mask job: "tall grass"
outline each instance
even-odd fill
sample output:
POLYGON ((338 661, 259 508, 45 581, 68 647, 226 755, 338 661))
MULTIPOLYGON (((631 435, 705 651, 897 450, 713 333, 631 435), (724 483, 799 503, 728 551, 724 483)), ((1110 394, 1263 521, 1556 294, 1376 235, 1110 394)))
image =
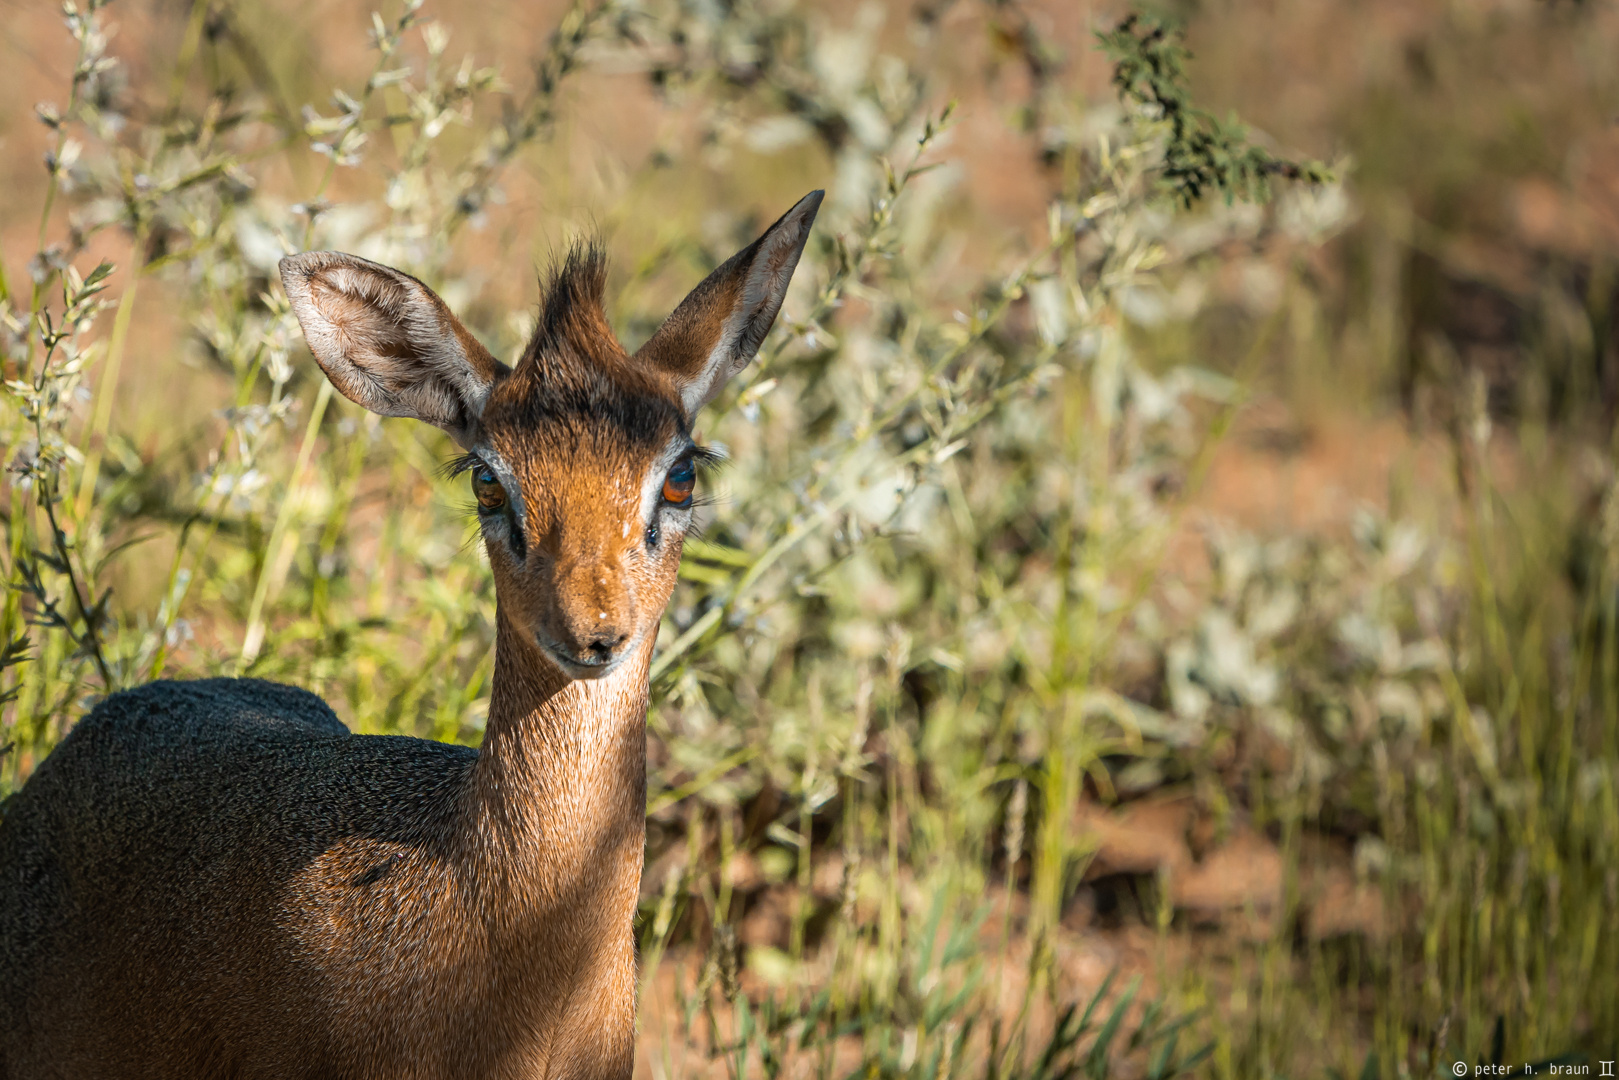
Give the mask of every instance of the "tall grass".
MULTIPOLYGON (((283 252, 336 247, 398 266, 435 286, 499 356, 522 347, 535 297, 491 271, 491 258, 528 270, 512 193, 589 200, 612 251, 619 332, 633 346, 688 284, 755 232, 759 215, 824 179, 831 194, 785 312, 759 361, 702 421, 731 455, 685 558, 654 661, 648 854, 642 921, 644 1066, 654 1074, 1062 1077, 1444 1074, 1453 1060, 1606 1050, 1618 1026, 1619 498, 1607 459, 1594 466, 1600 511, 1580 512, 1578 484, 1502 485, 1483 396, 1458 374, 1447 480, 1360 516, 1349 536, 1256 536, 1215 527, 1189 555, 1190 507, 1279 348, 1328 354, 1307 256, 1353 213, 1341 186, 1282 184, 1267 207, 1198 194, 1260 195, 1267 176, 1327 180, 1319 166, 1291 166, 1175 97, 1168 37, 1137 21, 1110 35, 1125 100, 1086 100, 1057 76, 1013 4, 977 14, 1032 71, 1024 148, 1052 190, 1043 237, 1010 250, 979 235, 960 165, 949 42, 938 12, 823 14, 791 4, 601 3, 571 7, 522 79, 451 55, 453 21, 413 2, 373 18, 369 75, 318 96, 307 73, 272 71, 249 13, 197 2, 156 85, 122 82, 100 4, 67 9, 78 56, 63 105, 38 110, 51 139, 34 260, 0 270, 6 461, 1 783, 14 789, 97 696, 154 678, 224 673, 292 680, 324 694, 354 729, 477 742, 491 674, 493 595, 440 434, 351 410, 310 364, 273 271, 283 252), (647 81, 677 122, 650 153, 583 183, 568 169, 575 80, 609 69, 647 81), (1108 875, 1097 806, 1187 804, 1186 845, 1202 858, 1108 875), (1277 873, 1208 917, 1185 880, 1241 846, 1275 855, 1277 873), (1202 344, 1239 280, 1252 317, 1222 353, 1202 344), (121 413, 130 384, 164 386, 158 423, 121 413), (164 321, 180 330, 168 352, 135 356, 131 335, 164 321), (1328 888, 1353 895, 1360 918, 1328 919, 1328 888)), ((1520 467, 1556 475, 1562 450, 1524 438, 1520 467)))

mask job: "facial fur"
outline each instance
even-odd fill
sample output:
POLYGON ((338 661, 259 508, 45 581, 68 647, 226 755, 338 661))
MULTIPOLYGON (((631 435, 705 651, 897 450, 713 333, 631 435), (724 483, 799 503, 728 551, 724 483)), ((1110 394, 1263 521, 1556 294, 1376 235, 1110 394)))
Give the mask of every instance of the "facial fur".
POLYGON ((504 506, 480 510, 480 523, 495 576, 501 614, 513 630, 571 678, 604 676, 653 637, 674 583, 682 541, 691 520, 691 503, 672 505, 662 494, 670 470, 700 451, 692 441, 677 389, 658 372, 634 363, 613 336, 600 309, 605 266, 598 250, 575 250, 553 277, 540 325, 516 371, 496 384, 484 409, 467 465, 488 467, 504 488, 504 506))

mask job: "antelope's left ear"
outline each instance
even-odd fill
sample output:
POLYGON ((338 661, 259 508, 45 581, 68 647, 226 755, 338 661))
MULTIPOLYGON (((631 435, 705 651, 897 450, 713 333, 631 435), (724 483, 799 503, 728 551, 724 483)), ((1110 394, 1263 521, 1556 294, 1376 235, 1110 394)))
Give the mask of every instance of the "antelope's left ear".
POLYGON ((810 192, 754 242, 716 269, 688 295, 636 355, 638 360, 664 371, 676 384, 688 419, 718 394, 728 380, 752 361, 779 311, 825 192, 810 192))
POLYGON ((284 257, 279 264, 284 290, 317 362, 339 392, 363 407, 384 416, 417 418, 447 431, 463 449, 471 449, 476 440, 480 415, 495 384, 509 373, 458 320, 440 298, 418 280, 397 270, 345 253, 319 251, 284 257))

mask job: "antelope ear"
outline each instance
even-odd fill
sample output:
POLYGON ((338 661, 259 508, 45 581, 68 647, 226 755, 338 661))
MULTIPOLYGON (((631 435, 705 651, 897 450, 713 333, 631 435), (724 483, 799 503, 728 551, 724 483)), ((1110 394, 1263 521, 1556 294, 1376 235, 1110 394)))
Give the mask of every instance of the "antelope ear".
POLYGON ((478 421, 491 390, 509 371, 474 338, 437 295, 416 279, 397 270, 338 252, 312 252, 283 258, 279 265, 283 286, 315 358, 337 390, 356 403, 383 416, 412 417, 444 429, 462 448, 470 448, 477 436, 478 421))
POLYGON ((716 269, 688 295, 637 354, 637 359, 666 373, 676 384, 688 419, 718 394, 728 380, 752 361, 779 311, 825 192, 811 191, 755 241, 716 269))

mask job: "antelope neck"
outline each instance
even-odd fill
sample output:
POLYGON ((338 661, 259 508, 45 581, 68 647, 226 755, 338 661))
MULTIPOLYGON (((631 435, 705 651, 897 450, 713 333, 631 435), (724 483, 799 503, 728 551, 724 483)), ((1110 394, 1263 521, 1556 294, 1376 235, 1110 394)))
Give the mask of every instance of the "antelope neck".
POLYGON ((497 612, 496 657, 486 734, 471 782, 477 846, 495 880, 545 906, 567 902, 573 896, 617 884, 622 876, 639 876, 645 833, 645 722, 652 641, 648 641, 607 676, 593 680, 571 680, 559 672, 528 637, 515 629, 497 612))

